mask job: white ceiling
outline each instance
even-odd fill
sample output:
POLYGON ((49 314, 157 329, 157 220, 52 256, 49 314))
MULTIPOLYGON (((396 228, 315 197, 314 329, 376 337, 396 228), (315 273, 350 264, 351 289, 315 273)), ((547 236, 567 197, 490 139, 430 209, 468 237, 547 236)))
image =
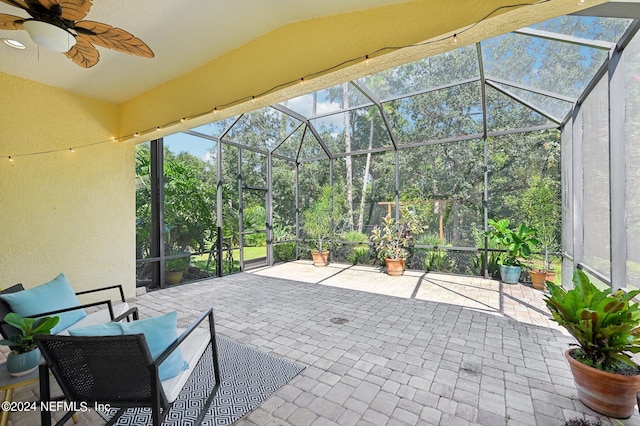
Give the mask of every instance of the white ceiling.
MULTIPOLYGON (((145 42, 154 52, 155 58, 150 59, 117 52, 97 46, 100 56, 98 64, 88 69, 81 68, 62 54, 38 48, 25 31, 0 30, 0 38, 9 38, 20 41, 27 46, 27 50, 17 50, 0 43, 0 72, 20 77, 80 94, 118 104, 204 64, 226 52, 240 46, 261 35, 289 23, 308 19, 402 2, 407 0, 191 0, 187 1, 167 0, 93 0, 93 5, 86 19, 101 22, 124 29, 145 42)), ((0 13, 28 17, 25 11, 0 2, 0 13)))

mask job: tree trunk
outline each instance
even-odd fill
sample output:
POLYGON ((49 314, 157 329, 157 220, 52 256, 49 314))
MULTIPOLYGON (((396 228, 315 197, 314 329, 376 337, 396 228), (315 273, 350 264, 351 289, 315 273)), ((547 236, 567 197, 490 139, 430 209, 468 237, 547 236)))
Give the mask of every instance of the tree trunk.
POLYGON ((460 228, 459 230, 460 225, 459 202, 456 198, 451 201, 452 205, 451 209, 452 223, 452 239, 451 243, 455 245, 460 242, 460 228))
POLYGON ((374 123, 372 118, 370 121, 370 127, 369 150, 366 161, 364 173, 362 178, 363 180, 362 191, 359 209, 358 232, 362 233, 364 224, 364 213, 366 197, 367 181, 369 173, 371 154, 370 150, 372 149, 374 129, 374 123))

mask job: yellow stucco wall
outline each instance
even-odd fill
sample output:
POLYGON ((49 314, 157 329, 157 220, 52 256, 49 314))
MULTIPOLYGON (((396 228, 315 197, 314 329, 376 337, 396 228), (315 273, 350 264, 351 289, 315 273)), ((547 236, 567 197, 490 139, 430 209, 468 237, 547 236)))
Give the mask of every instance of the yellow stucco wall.
POLYGON ((50 280, 61 272, 65 273, 77 291, 115 283, 126 285, 129 297, 135 293, 135 228, 134 155, 133 145, 113 142, 77 149, 71 153, 67 148, 110 139, 118 129, 118 112, 116 106, 66 93, 62 91, 0 73, 0 103, 3 107, 0 117, 0 155, 13 155, 14 162, 0 161, 0 287, 6 287, 20 281, 28 288, 50 280), (20 156, 24 154, 59 149, 64 151, 38 155, 20 156))

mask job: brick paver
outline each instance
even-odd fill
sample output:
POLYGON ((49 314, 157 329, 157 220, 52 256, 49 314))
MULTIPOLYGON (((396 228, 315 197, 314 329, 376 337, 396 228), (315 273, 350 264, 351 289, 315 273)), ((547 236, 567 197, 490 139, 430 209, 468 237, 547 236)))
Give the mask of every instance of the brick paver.
MULTIPOLYGON (((305 365, 306 369, 237 424, 246 425, 560 425, 571 416, 598 416, 576 400, 574 385, 562 352, 572 340, 549 320, 541 292, 524 285, 508 285, 476 277, 459 277, 445 274, 408 272, 402 277, 390 277, 372 268, 335 265, 317 269, 308 262, 299 261, 261 270, 151 292, 131 300, 144 318, 177 309, 180 325, 186 325, 205 309, 214 307, 217 332, 240 342, 305 365), (332 322, 334 318, 346 319, 344 324, 332 322)), ((38 413, 11 413, 10 425, 38 424, 38 413)), ((92 412, 81 416, 79 425, 104 424, 92 412)), ((26 388, 16 392, 15 399, 34 399, 36 388, 26 388)), ((640 425, 637 411, 630 419, 621 421, 626 425, 640 425)), ((620 424, 605 418, 603 424, 620 424)))

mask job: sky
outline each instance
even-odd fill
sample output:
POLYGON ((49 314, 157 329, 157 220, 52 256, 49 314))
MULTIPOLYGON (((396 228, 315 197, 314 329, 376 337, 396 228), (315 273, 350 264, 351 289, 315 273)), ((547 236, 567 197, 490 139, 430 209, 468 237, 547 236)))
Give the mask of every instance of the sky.
POLYGON ((182 133, 177 133, 164 137, 164 145, 173 153, 187 152, 201 159, 208 161, 209 157, 208 152, 216 148, 216 143, 213 141, 182 133))

